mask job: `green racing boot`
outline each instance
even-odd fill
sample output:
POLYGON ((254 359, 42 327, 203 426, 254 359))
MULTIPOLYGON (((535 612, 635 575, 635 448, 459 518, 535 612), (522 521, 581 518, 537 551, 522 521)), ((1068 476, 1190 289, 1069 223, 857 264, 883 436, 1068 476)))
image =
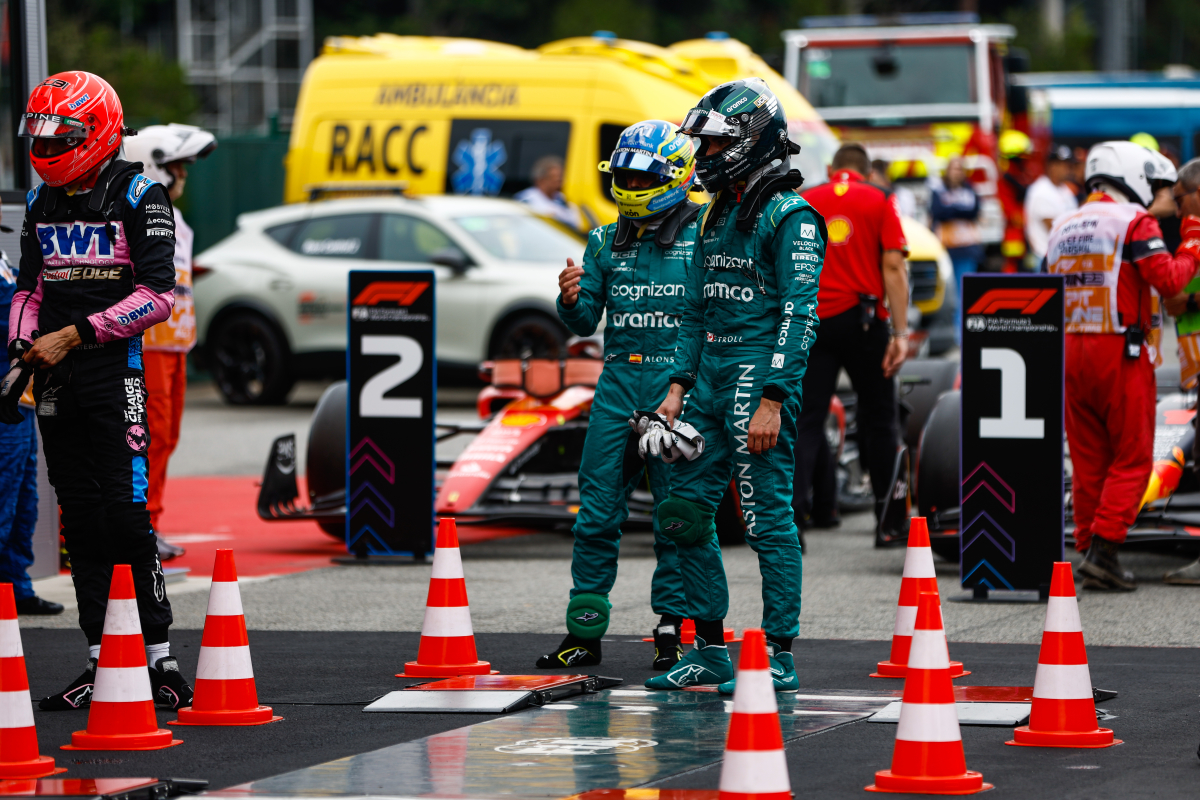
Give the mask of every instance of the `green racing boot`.
MULTIPOLYGON (((799 686, 798 676, 795 671, 793 653, 785 651, 776 651, 776 646, 768 642, 767 647, 769 666, 775 691, 792 693, 797 691, 799 686)), ((723 683, 717 688, 721 694, 731 695, 735 693, 736 677, 723 683)))
POLYGON ((692 686, 721 684, 732 679, 734 672, 727 646, 722 645, 707 645, 703 638, 696 636, 693 648, 665 674, 651 678, 645 682, 646 688, 656 690, 667 690, 680 689, 692 686))

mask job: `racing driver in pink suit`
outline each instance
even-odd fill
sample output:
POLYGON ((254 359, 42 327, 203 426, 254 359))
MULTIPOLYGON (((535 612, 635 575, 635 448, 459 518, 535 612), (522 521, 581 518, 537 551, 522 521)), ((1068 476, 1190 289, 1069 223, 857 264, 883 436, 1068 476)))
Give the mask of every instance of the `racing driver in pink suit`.
POLYGON ((30 162, 44 182, 29 192, 21 243, 20 275, 9 318, 8 370, 0 387, 0 419, 4 419, 31 376, 49 476, 61 508, 62 532, 70 559, 81 626, 88 640, 89 656, 84 673, 65 690, 40 701, 43 710, 63 710, 90 705, 114 564, 131 564, 155 702, 170 709, 191 705, 192 691, 169 652, 168 629, 173 620, 146 502, 149 439, 142 355, 142 331, 170 316, 173 304, 175 231, 172 206, 166 188, 141 174, 142 165, 120 159, 121 137, 134 133, 124 128, 120 101, 112 87, 97 75, 78 71, 52 75, 32 92, 18 132, 30 140, 30 162))

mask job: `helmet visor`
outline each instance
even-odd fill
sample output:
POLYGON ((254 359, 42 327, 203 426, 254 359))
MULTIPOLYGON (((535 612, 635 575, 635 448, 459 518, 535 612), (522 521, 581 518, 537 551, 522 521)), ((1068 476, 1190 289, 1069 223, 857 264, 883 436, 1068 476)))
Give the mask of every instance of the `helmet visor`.
POLYGON ((54 114, 27 112, 22 117, 18 132, 19 136, 35 138, 86 138, 86 127, 82 121, 74 118, 54 114))
POLYGON ((718 112, 700 108, 693 108, 687 115, 679 132, 688 136, 705 136, 738 137, 741 130, 737 124, 718 112))
POLYGON ((617 149, 613 154, 610 164, 612 169, 624 169, 651 173, 666 178, 674 178, 678 168, 670 164, 664 157, 643 150, 629 149, 617 149))

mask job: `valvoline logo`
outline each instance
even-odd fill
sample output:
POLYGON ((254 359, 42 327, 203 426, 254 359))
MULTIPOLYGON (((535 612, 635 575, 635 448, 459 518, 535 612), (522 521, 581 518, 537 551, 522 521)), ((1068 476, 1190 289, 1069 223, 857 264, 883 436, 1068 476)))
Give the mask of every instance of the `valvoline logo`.
POLYGON ((153 301, 148 302, 131 311, 126 314, 121 314, 117 315, 117 320, 120 325, 128 325, 134 321, 151 313, 155 307, 153 301))
POLYGON ((111 263, 123 243, 120 231, 120 223, 113 223, 116 233, 116 242, 110 240, 103 224, 95 224, 80 222, 65 223, 39 223, 35 229, 43 257, 48 266, 95 265, 111 263))

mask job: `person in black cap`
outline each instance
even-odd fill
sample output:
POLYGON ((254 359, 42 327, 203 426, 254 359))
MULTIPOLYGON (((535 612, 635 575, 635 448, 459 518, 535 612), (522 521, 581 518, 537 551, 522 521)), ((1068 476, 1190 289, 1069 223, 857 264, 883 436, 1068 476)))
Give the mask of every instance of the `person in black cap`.
POLYGON ((1054 145, 1047 154, 1044 174, 1031 184, 1026 194, 1024 210, 1026 239, 1036 263, 1040 263, 1046 254, 1050 233, 1054 220, 1061 215, 1075 210, 1079 206, 1074 192, 1068 182, 1075 157, 1071 148, 1064 145, 1054 145))

